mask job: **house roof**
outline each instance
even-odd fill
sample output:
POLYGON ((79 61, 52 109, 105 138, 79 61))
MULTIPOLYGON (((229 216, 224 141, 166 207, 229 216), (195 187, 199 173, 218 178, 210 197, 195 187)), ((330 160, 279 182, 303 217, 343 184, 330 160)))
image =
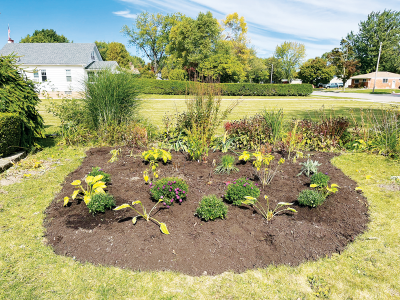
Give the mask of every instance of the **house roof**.
POLYGON ((86 65, 92 61, 92 53, 94 50, 95 60, 103 61, 102 60, 95 43, 7 43, 0 51, 0 55, 8 55, 14 53, 19 56, 21 56, 18 63, 32 65, 86 65))
POLYGON ((118 63, 115 61, 93 61, 86 66, 85 69, 91 70, 108 69, 113 69, 116 67, 118 67, 118 63))
MULTIPOLYGON (((393 73, 389 72, 384 72, 381 71, 377 72, 377 78, 400 78, 400 74, 393 73)), ((351 77, 351 79, 368 79, 375 78, 375 72, 370 72, 372 73, 358 75, 356 76, 351 77)))

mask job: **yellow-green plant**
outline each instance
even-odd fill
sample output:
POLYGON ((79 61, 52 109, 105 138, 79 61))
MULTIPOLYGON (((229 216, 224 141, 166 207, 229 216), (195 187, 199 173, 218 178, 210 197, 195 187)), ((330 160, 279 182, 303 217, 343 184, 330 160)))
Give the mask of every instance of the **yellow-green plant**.
POLYGON ((150 211, 151 212, 147 213, 145 208, 141 202, 142 201, 134 201, 132 202, 132 206, 128 204, 124 204, 115 208, 114 210, 119 210, 124 209, 129 207, 139 214, 140 215, 136 216, 132 219, 132 223, 135 225, 137 221, 138 220, 136 219, 141 217, 147 221, 151 220, 157 223, 160 227, 161 232, 165 234, 170 234, 165 223, 160 222, 154 218, 150 216, 152 212, 156 207, 156 206, 164 200, 160 199, 153 207, 150 211), (139 203, 142 208, 142 213, 138 211, 134 206, 139 203))
POLYGON ((293 205, 293 203, 281 202, 279 202, 276 206, 274 210, 270 209, 270 205, 268 196, 266 195, 265 194, 264 199, 266 199, 267 203, 266 209, 262 206, 260 202, 255 198, 250 196, 245 196, 246 200, 242 201, 242 204, 248 205, 256 208, 267 221, 268 222, 272 220, 274 216, 285 211, 288 211, 297 213, 297 212, 294 208, 288 207, 287 206, 293 205))
POLYGON ((169 161, 167 160, 172 160, 172 156, 171 153, 165 150, 152 147, 152 149, 147 151, 142 152, 142 157, 144 160, 149 162, 149 168, 144 171, 143 173, 143 177, 146 183, 148 182, 150 178, 149 175, 149 171, 151 171, 153 176, 153 180, 156 180, 159 176, 159 174, 157 170, 158 164, 158 159, 162 159, 165 164, 169 161))
POLYGON ((240 155, 238 159, 246 162, 249 160, 250 160, 250 159, 252 155, 251 153, 247 151, 243 151, 242 155, 240 155))
POLYGON ((222 153, 226 153, 227 152, 234 146, 234 140, 235 142, 236 138, 228 138, 228 133, 229 132, 225 131, 224 135, 221 140, 219 140, 215 141, 215 145, 213 148, 214 152, 216 150, 221 150, 222 153))
POLYGON ((112 156, 108 162, 112 163, 116 161, 118 161, 118 156, 120 155, 121 151, 120 147, 119 149, 114 149, 109 152, 113 155, 112 156))
POLYGON ((331 184, 330 188, 329 185, 325 186, 317 184, 311 184, 310 187, 315 188, 326 198, 331 194, 333 194, 337 192, 339 187, 337 184, 331 184))
MULTIPOLYGON (((103 180, 103 175, 100 175, 96 176, 88 176, 85 178, 86 186, 86 190, 82 185, 82 184, 80 180, 76 180, 71 183, 71 185, 76 186, 76 190, 73 193, 71 197, 74 200, 79 197, 83 199, 86 205, 89 203, 94 195, 100 193, 105 193, 104 189, 106 188, 105 182, 101 181, 102 178, 103 180), (81 194, 82 191, 82 196, 81 194)), ((69 202, 69 197, 65 197, 64 200, 64 206, 66 206, 69 202)))

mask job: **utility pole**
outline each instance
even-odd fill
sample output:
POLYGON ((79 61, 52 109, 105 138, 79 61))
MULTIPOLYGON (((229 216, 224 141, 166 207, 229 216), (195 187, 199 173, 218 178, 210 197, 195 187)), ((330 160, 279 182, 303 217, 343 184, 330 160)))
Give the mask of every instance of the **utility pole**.
POLYGON ((376 70, 374 84, 373 91, 372 91, 374 94, 375 89, 377 74, 379 66, 380 56, 381 54, 382 42, 380 42, 380 45, 378 58, 376 70))
POLYGON ((272 83, 273 69, 273 64, 272 62, 272 66, 271 77, 271 85, 272 83))

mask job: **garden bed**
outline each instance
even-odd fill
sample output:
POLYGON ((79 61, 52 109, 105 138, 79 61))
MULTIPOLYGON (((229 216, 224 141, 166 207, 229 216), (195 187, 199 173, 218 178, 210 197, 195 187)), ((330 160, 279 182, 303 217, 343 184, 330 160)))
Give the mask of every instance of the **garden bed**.
MULTIPOLYGON (((70 256, 79 261, 144 271, 172 270, 191 275, 216 275, 226 271, 243 272, 249 269, 281 264, 295 265, 334 253, 340 253, 354 238, 365 230, 368 219, 366 199, 355 191, 356 184, 330 163, 333 153, 313 153, 312 159, 322 164, 318 169, 331 177, 331 182, 341 186, 337 193, 329 196, 324 204, 316 208, 298 206, 296 199, 300 191, 309 188, 310 179, 304 175, 296 176, 300 171, 299 163, 285 163, 270 185, 261 190, 261 197, 268 194, 273 209, 278 202, 293 202, 297 213, 280 214, 268 223, 260 214, 250 207, 228 205, 227 219, 204 222, 194 215, 199 202, 204 195, 215 194, 220 197, 224 195, 228 182, 241 177, 253 178, 252 166, 250 162, 238 165, 239 172, 228 175, 213 175, 213 159, 218 163, 222 153, 210 152, 207 163, 187 161, 184 154, 172 152, 172 163, 160 166, 160 177, 175 176, 186 180, 189 186, 187 200, 168 209, 160 206, 153 217, 167 224, 170 235, 163 235, 156 224, 139 219, 134 226, 130 219, 135 215, 133 210, 108 211, 92 217, 84 202, 73 201, 69 207, 63 207, 63 198, 72 194, 74 188, 70 183, 77 179, 82 180, 96 165, 112 175, 108 190, 115 198, 118 206, 139 199, 149 210, 154 204, 149 195, 149 186, 144 183, 142 172, 147 167, 140 157, 141 150, 122 149, 122 153, 118 162, 108 163, 111 148, 104 147, 89 150, 85 159, 79 168, 67 176, 65 184, 48 209, 46 222, 48 242, 57 254, 70 256), (134 158, 128 154, 139 155, 134 158)), ((276 160, 281 157, 276 153, 276 160)))

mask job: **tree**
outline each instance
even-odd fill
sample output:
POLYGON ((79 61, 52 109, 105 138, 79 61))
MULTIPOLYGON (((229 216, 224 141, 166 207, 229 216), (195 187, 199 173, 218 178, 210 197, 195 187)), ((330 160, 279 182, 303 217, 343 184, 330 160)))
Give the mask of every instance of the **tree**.
POLYGON ((40 30, 35 30, 32 36, 28 35, 20 40, 20 43, 69 43, 69 40, 63 35, 58 35, 55 30, 51 29, 44 29, 40 30))
POLYGON ((107 52, 109 47, 109 43, 108 43, 104 41, 95 41, 95 43, 104 62, 105 61, 107 60, 107 52))
MULTIPOLYGON (((282 62, 277 58, 273 56, 262 60, 265 65, 270 75, 272 74, 272 82, 275 83, 281 83, 281 79, 286 79, 284 73, 283 74, 282 62)), ((269 75, 268 81, 266 82, 270 82, 271 78, 269 75)))
POLYGON ((327 55, 329 62, 335 67, 335 71, 338 78, 340 78, 343 82, 343 89, 345 89, 345 85, 348 80, 357 72, 357 67, 359 66, 359 62, 357 60, 350 58, 354 56, 353 48, 347 40, 342 39, 340 45, 342 46, 339 48, 335 48, 329 53, 327 55))
POLYGON ((354 49, 354 59, 360 61, 360 66, 359 71, 362 73, 369 73, 375 71, 379 52, 380 44, 382 41, 382 49, 379 67, 382 70, 392 72, 400 72, 400 12, 388 10, 384 10, 383 12, 373 12, 369 14, 367 20, 359 23, 359 32, 355 33, 351 32, 347 37, 348 42, 354 49))
POLYGON ((306 56, 305 45, 295 42, 285 42, 276 48, 275 53, 275 57, 281 61, 281 67, 284 75, 290 82, 294 75, 297 70, 306 56))
POLYGON ((327 60, 317 57, 313 59, 310 59, 306 62, 300 67, 300 71, 298 72, 298 76, 303 82, 312 84, 317 87, 319 83, 328 83, 334 76, 336 70, 334 66, 328 66, 327 60))
POLYGON ((121 43, 116 42, 113 42, 109 43, 108 48, 106 55, 107 61, 116 61, 119 65, 119 66, 123 68, 127 68, 129 67, 130 55, 123 44, 121 43))
POLYGON ((152 63, 152 68, 155 74, 157 73, 164 57, 166 47, 169 43, 169 39, 171 28, 178 23, 182 16, 178 13, 170 15, 154 14, 150 14, 147 12, 142 12, 137 16, 136 20, 133 24, 132 28, 130 28, 126 25, 122 28, 121 32, 125 34, 129 39, 129 44, 136 46, 139 51, 143 52, 152 63))
POLYGON ((269 74, 270 76, 269 70, 267 65, 265 65, 264 60, 253 55, 250 59, 249 64, 249 68, 246 75, 247 79, 248 82, 253 83, 251 82, 258 83, 269 83, 270 81, 269 74))
POLYGON ((19 115, 23 123, 21 146, 30 149, 34 144, 35 135, 41 137, 44 126, 43 120, 38 111, 36 106, 41 102, 36 92, 34 83, 23 76, 20 68, 17 64, 17 56, 13 55, 7 56, 0 56, 0 112, 15 113, 19 115))
POLYGON ((131 62, 133 66, 137 68, 142 67, 145 65, 145 61, 140 57, 136 56, 132 56, 132 54, 129 58, 130 63, 131 62))

